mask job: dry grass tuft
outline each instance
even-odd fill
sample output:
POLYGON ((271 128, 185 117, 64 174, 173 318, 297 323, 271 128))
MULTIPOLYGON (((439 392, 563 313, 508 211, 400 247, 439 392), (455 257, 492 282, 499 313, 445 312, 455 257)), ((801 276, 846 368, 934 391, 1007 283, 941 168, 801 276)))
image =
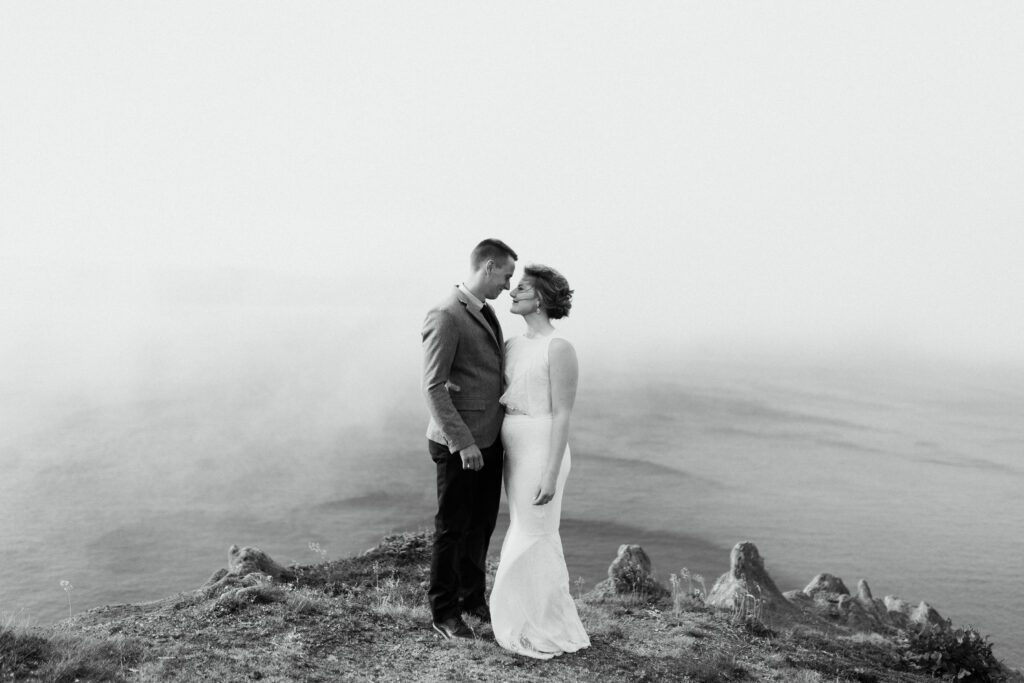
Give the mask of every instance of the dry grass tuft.
POLYGON ((138 641, 121 635, 99 636, 60 633, 48 637, 16 627, 2 627, 0 631, 0 681, 37 680, 59 683, 79 681, 124 680, 130 673, 131 668, 146 658, 146 648, 138 641))

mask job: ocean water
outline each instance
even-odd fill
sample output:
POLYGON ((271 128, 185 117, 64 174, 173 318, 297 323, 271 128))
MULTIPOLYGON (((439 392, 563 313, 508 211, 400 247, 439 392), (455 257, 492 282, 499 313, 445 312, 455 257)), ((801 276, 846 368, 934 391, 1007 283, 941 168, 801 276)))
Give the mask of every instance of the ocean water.
MULTIPOLYGON (((998 657, 1024 668, 1024 594, 1018 589, 1024 568, 1024 495, 1024 377, 1018 374, 924 365, 749 362, 687 358, 668 368, 585 367, 573 425, 573 468, 566 494, 562 532, 570 574, 588 586, 601 580, 620 543, 639 543, 647 549, 662 580, 685 566, 711 583, 728 568, 730 548, 739 541, 754 541, 781 590, 801 588, 818 572, 835 573, 852 589, 864 577, 877 597, 893 594, 913 603, 926 600, 944 616, 992 636, 998 657)), ((0 440, 0 613, 20 623, 48 623, 92 606, 156 599, 198 586, 225 562, 230 544, 257 545, 285 564, 318 561, 313 542, 334 558, 362 551, 388 532, 431 525, 433 472, 422 437, 425 419, 415 379, 357 391, 339 390, 337 373, 298 378, 286 366, 250 373, 204 376, 202 381, 135 383, 129 391, 68 394, 9 393, 0 397, 4 428, 0 440)), ((502 521, 491 551, 500 549, 502 521)))

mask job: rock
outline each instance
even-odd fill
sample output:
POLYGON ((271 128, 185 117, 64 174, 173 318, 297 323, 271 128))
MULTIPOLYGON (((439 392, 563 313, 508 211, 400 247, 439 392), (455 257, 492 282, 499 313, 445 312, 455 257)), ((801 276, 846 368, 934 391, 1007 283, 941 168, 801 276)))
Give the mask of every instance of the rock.
MULTIPOLYGON (((817 574, 804 589, 781 593, 766 569, 756 546, 750 542, 740 542, 731 550, 730 570, 715 582, 704 602, 709 606, 733 610, 734 617, 744 620, 752 617, 770 628, 797 623, 815 627, 887 634, 915 626, 944 629, 950 626, 935 609, 922 601, 916 608, 898 598, 887 596, 882 600, 875 598, 866 580, 858 581, 856 594, 852 594, 840 577, 827 573, 817 574)), ((660 598, 671 593, 654 579, 650 557, 637 545, 622 545, 608 571, 608 578, 597 585, 591 595, 600 599, 609 595, 626 595, 660 598)))
POLYGON ((654 577, 651 560, 641 546, 633 544, 624 544, 619 547, 617 556, 608 568, 608 578, 597 585, 594 590, 599 596, 610 595, 632 595, 650 598, 659 598, 668 596, 671 592, 659 583, 654 577))
POLYGON ((245 603, 262 604, 276 602, 284 602, 288 599, 283 589, 276 585, 261 583, 254 585, 244 586, 226 591, 217 598, 217 604, 226 605, 245 603))
POLYGON ((228 550, 228 568, 217 570, 198 590, 208 597, 219 596, 223 598, 243 598, 255 596, 264 591, 263 586, 268 581, 293 581, 297 577, 293 571, 277 563, 268 555, 258 548, 233 545, 228 550), (245 589, 255 589, 245 593, 245 589))
POLYGON ((865 617, 863 608, 854 601, 841 578, 828 573, 819 573, 811 581, 801 592, 812 600, 810 605, 803 604, 804 610, 831 622, 852 625, 864 622, 865 617))
POLYGON ((910 609, 908 603, 897 597, 888 595, 882 600, 887 611, 891 613, 895 612, 905 614, 909 617, 910 609))
POLYGON ((253 573, 262 573, 280 581, 292 581, 297 577, 293 571, 277 563, 259 548, 247 547, 240 548, 236 545, 232 545, 229 549, 228 572, 238 576, 242 576, 253 573))
POLYGON ((881 627, 888 626, 887 614, 887 610, 883 601, 879 599, 874 598, 870 588, 865 579, 861 579, 858 583, 857 595, 855 599, 863 609, 865 614, 870 621, 871 626, 870 630, 877 630, 881 627))
POLYGON ((732 549, 730 559, 730 571, 719 578, 712 588, 706 601, 708 605, 731 609, 745 609, 750 603, 754 604, 754 612, 764 616, 788 616, 795 613, 796 609, 782 594, 765 569, 763 561, 755 545, 750 542, 740 542, 732 549))
POLYGON ((850 595, 850 593, 841 579, 833 575, 826 573, 822 573, 815 576, 809 584, 802 591, 813 598, 820 596, 831 601, 838 601, 839 596, 850 595))
MULTIPOLYGON (((757 547, 752 542, 740 542, 731 550, 730 570, 716 580, 704 602, 709 606, 733 610, 735 616, 745 619, 752 617, 773 628, 778 625, 800 623, 810 626, 886 634, 916 626, 945 629, 950 625, 934 608, 923 601, 915 607, 896 597, 875 598, 866 580, 858 581, 856 594, 851 594, 841 578, 827 573, 817 574, 804 589, 781 593, 765 568, 757 547)), ((609 578, 598 584, 592 594, 599 598, 608 595, 628 595, 659 598, 671 593, 654 579, 650 557, 637 545, 622 545, 608 572, 609 578)))
POLYGON ((228 569, 220 568, 214 572, 200 588, 202 590, 219 583, 224 577, 228 575, 228 569))
POLYGON ((813 609, 813 599, 801 590, 790 590, 782 594, 790 603, 799 608, 813 609))
MULTIPOLYGON (((856 595, 851 595, 841 578, 825 573, 816 575, 803 590, 786 592, 786 597, 809 619, 820 618, 832 624, 842 625, 860 631, 884 632, 889 630, 895 625, 886 605, 882 600, 874 599, 866 581, 862 579, 858 582, 856 595)), ((896 620, 901 623, 905 622, 904 612, 899 608, 896 620)))
POLYGON ((865 603, 857 596, 843 595, 835 605, 835 615, 837 620, 849 627, 861 631, 878 631, 882 625, 882 621, 873 603, 869 602, 865 603))
POLYGON ((896 597, 887 595, 883 598, 883 603, 886 610, 886 617, 888 622, 897 628, 905 628, 909 623, 911 609, 908 603, 896 597))
POLYGON ((916 624, 942 627, 946 625, 945 621, 937 611, 925 602, 923 601, 910 613, 910 622, 916 624))
POLYGON ((949 625, 934 608, 927 603, 922 601, 915 608, 905 601, 893 596, 886 596, 883 601, 886 612, 886 620, 890 626, 901 629, 914 625, 936 627, 940 629, 946 629, 949 625))

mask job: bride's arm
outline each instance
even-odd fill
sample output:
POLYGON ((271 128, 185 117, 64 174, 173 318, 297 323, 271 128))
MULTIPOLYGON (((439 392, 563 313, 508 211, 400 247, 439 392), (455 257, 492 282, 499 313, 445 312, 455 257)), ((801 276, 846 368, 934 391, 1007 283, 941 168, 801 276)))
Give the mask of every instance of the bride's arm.
POLYGON ((571 415, 575 400, 578 380, 578 364, 574 349, 570 343, 560 338, 551 339, 549 350, 549 375, 552 410, 552 427, 549 445, 549 455, 545 470, 533 501, 534 505, 544 505, 552 499, 556 491, 557 480, 567 444, 571 415))

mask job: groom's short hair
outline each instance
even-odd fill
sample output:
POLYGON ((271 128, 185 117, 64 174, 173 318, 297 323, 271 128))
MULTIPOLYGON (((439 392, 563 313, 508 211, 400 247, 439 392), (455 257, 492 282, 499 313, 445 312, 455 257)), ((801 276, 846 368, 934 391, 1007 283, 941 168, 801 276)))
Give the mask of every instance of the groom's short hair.
POLYGON ((513 261, 517 261, 518 257, 515 251, 502 241, 497 239, 490 238, 482 241, 475 247, 471 254, 471 265, 474 270, 478 269, 489 260, 503 260, 507 257, 511 257, 513 261))

